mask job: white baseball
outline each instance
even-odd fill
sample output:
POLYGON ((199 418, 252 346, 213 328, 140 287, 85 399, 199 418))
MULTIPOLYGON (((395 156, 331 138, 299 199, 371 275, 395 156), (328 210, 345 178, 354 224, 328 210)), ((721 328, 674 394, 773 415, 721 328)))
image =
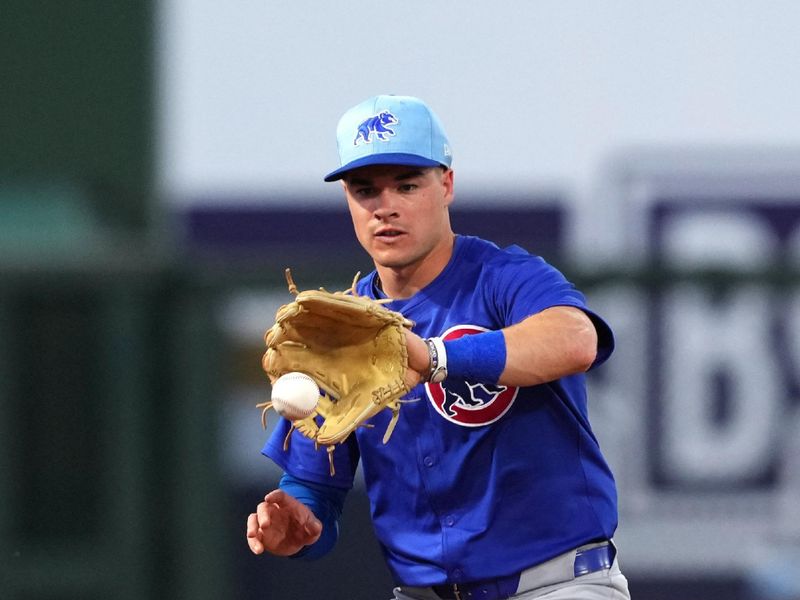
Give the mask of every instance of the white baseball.
POLYGON ((272 406, 278 414, 289 420, 303 419, 312 414, 317 405, 320 394, 319 388, 313 379, 304 373, 298 372, 290 372, 277 379, 273 384, 271 396, 272 406))

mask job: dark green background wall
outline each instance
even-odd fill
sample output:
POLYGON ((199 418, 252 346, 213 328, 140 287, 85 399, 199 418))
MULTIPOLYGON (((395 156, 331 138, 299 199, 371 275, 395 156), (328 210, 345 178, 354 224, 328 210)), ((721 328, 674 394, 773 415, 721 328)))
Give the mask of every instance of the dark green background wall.
POLYGON ((137 0, 4 0, 0 8, 0 87, 0 179, 8 189, 28 188, 38 190, 45 186, 68 186, 73 198, 90 206, 102 223, 115 228, 144 230, 152 211, 153 135, 153 2, 137 0))
POLYGON ((171 598, 222 598, 225 560, 214 515, 220 514, 215 435, 218 394, 215 390, 214 293, 198 291, 193 279, 152 240, 154 216, 154 3, 144 0, 4 0, 0 5, 0 598, 11 600, 66 600, 171 598))

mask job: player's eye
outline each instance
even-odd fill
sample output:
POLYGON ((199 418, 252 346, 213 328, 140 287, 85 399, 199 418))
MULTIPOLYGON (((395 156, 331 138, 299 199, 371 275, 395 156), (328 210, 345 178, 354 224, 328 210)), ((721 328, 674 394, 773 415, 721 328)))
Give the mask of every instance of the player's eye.
POLYGON ((399 190, 402 192, 410 192, 415 190, 419 187, 415 184, 410 183, 406 183, 399 186, 399 190))

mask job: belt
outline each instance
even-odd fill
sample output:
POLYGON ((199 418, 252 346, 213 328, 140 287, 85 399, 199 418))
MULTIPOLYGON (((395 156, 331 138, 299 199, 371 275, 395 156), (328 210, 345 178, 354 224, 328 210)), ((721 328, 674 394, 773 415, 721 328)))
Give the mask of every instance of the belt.
MULTIPOLYGON (((518 588, 521 574, 519 573, 514 575, 493 579, 463 583, 434 585, 430 588, 443 600, 500 600, 509 598, 519 592, 518 588)), ((578 551, 574 561, 574 576, 577 577, 605 569, 610 569, 616 554, 616 549, 612 543, 607 543, 602 545, 578 551)))

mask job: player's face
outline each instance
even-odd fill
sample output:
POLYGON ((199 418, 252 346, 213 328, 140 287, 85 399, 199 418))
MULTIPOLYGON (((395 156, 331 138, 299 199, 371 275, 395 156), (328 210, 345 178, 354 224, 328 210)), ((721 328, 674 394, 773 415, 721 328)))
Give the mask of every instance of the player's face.
POLYGON ((443 269, 449 259, 452 246, 452 234, 448 210, 453 198, 453 171, 436 168, 424 168, 390 165, 377 165, 354 170, 348 174, 343 183, 357 238, 379 267, 400 270, 425 264, 434 269, 443 269))

